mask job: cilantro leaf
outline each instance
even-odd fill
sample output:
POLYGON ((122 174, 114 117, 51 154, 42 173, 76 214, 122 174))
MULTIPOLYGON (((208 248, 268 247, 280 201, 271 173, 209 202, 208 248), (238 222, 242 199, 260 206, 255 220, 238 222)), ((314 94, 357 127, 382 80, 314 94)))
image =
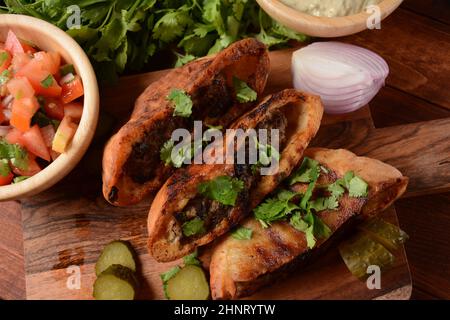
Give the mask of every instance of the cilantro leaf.
POLYGON ((239 194, 244 188, 244 183, 236 178, 232 178, 228 176, 220 176, 211 181, 202 183, 198 187, 198 191, 210 199, 215 200, 225 205, 229 205, 234 206, 237 198, 239 194))
POLYGON ((316 176, 320 173, 320 167, 318 162, 317 161, 307 157, 304 157, 304 158, 300 167, 290 178, 289 181, 290 185, 293 185, 297 183, 309 183, 313 181, 316 176))
POLYGON ((249 240, 252 238, 253 230, 248 228, 243 227, 239 227, 235 229, 231 234, 232 237, 237 240, 249 240))
POLYGON ((176 266, 166 272, 161 274, 160 276, 163 283, 165 283, 167 282, 175 276, 181 269, 179 266, 176 266))
POLYGON ((0 52, 0 65, 3 65, 4 64, 6 60, 10 58, 10 56, 9 52, 5 51, 1 51, 3 52, 0 52))
POLYGON ((165 164, 167 166, 172 164, 172 151, 174 147, 174 142, 171 138, 170 140, 166 141, 160 151, 160 158, 165 164))
POLYGON ((306 231, 309 227, 308 223, 303 220, 301 214, 298 212, 291 216, 290 223, 293 227, 299 231, 303 232, 307 232, 306 231))
POLYGON ((303 219, 309 226, 305 233, 308 247, 311 249, 315 246, 317 240, 322 239, 326 239, 331 235, 331 231, 329 227, 316 215, 309 211, 303 218, 303 219))
POLYGON ((176 52, 177 59, 177 63, 176 61, 175 67, 180 67, 196 59, 196 57, 190 54, 185 55, 177 54, 176 52))
POLYGON ((186 222, 182 225, 182 229, 183 233, 186 237, 188 237, 204 233, 207 231, 204 227, 204 221, 198 217, 195 218, 186 222))
POLYGON ((167 97, 167 99, 173 102, 175 106, 173 115, 175 116, 186 117, 186 118, 191 116, 192 112, 192 108, 193 104, 191 99, 189 95, 186 94, 183 90, 177 89, 173 89, 167 97))
POLYGON ((75 74, 75 70, 73 64, 65 64, 64 66, 60 67, 60 72, 61 76, 64 76, 70 73, 75 74))
POLYGON ((299 207, 290 201, 298 194, 294 192, 286 190, 281 190, 275 198, 270 198, 260 205, 254 209, 254 214, 256 219, 258 219, 264 228, 268 227, 273 222, 281 220, 286 219, 289 214, 299 207))
POLYGON ((10 161, 16 167, 22 170, 28 170, 28 155, 27 151, 17 144, 10 144, 5 141, 0 139, 0 159, 5 159, 10 161))
POLYGON ((54 82, 54 79, 52 75, 50 75, 52 74, 48 75, 45 79, 41 81, 41 84, 43 88, 48 88, 52 86, 54 82))
POLYGON ((351 180, 349 184, 349 193, 350 197, 366 197, 368 194, 368 184, 361 178, 357 176, 356 176, 351 179, 351 180))
POLYGON ((11 77, 11 72, 8 70, 4 70, 0 75, 0 85, 2 85, 9 81, 11 77))
POLYGON ((6 159, 0 159, 0 176, 3 177, 7 177, 10 173, 11 171, 8 160, 6 159))
POLYGON ((335 196, 332 196, 328 197, 324 197, 318 198, 310 202, 310 209, 314 209, 317 213, 318 212, 325 210, 333 210, 338 208, 339 204, 338 200, 335 196))
POLYGON ((236 94, 236 96, 237 100, 241 103, 245 103, 255 101, 257 98, 257 93, 251 88, 243 81, 235 77, 233 77, 233 83, 236 94))
POLYGON ((164 42, 170 42, 183 35, 185 30, 187 26, 192 25, 193 21, 189 14, 187 6, 185 5, 177 9, 171 9, 157 21, 153 30, 153 37, 160 40, 164 42))
POLYGON ((198 255, 198 253, 199 252, 195 251, 193 253, 184 257, 183 260, 185 265, 193 265, 200 266, 201 264, 201 262, 197 259, 198 255))

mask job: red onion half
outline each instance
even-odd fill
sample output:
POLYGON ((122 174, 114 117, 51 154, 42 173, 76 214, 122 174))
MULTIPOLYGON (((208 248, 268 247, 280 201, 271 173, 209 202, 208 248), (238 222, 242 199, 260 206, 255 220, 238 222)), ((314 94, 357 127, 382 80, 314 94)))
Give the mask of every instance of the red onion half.
POLYGON ((352 112, 368 104, 384 85, 389 72, 389 68, 385 60, 377 54, 369 50, 353 45, 337 42, 317 42, 294 52, 292 59, 292 69, 294 85, 296 89, 312 93, 320 96, 322 100, 327 113, 335 114, 352 112))

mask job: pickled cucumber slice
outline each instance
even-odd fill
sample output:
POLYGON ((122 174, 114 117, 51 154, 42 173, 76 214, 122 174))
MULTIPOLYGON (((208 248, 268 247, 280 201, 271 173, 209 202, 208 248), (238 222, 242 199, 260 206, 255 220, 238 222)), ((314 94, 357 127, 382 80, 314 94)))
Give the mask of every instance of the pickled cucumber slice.
POLYGON ((133 271, 129 268, 119 265, 113 265, 99 275, 94 284, 93 297, 97 300, 134 300, 137 286, 137 281, 133 271))
POLYGON ((367 278, 367 268, 372 265, 379 266, 382 271, 389 269, 394 264, 394 257, 389 250, 388 250, 381 244, 375 241, 367 235, 360 232, 352 238, 340 244, 339 251, 343 260, 352 274, 361 279, 367 278))
POLYGON ((210 293, 209 286, 204 271, 199 266, 193 265, 188 265, 178 270, 164 285, 167 298, 171 300, 207 300, 210 293))
POLYGON ((117 240, 106 245, 101 254, 95 266, 96 272, 97 277, 104 271, 113 265, 121 265, 130 269, 134 272, 136 271, 136 263, 134 259, 134 252, 129 243, 125 241, 117 240))
POLYGON ((384 245, 388 250, 393 251, 398 250, 403 243, 409 238, 407 234, 402 230, 396 226, 392 224, 387 222, 381 218, 375 217, 362 224, 359 228, 364 232, 370 237, 384 245))

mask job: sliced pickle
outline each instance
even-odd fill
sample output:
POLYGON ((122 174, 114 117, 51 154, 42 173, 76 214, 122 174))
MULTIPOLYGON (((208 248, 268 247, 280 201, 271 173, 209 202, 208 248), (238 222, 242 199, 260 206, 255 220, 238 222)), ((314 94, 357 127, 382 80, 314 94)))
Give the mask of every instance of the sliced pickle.
POLYGON ((96 272, 97 277, 104 271, 113 265, 121 265, 130 269, 134 272, 136 271, 136 263, 134 257, 134 252, 131 246, 127 241, 117 240, 112 242, 105 246, 95 266, 96 272))
POLYGON ((381 244, 375 241, 367 235, 362 233, 358 233, 352 238, 340 244, 339 249, 342 258, 352 274, 361 279, 368 278, 367 270, 369 266, 374 265, 379 266, 382 271, 390 268, 394 262, 394 257, 389 250, 388 250, 381 244))
POLYGON ((134 300, 137 286, 137 281, 133 271, 126 267, 119 265, 113 265, 99 275, 94 284, 93 297, 97 300, 134 300))
POLYGON ((392 252, 398 250, 402 244, 406 242, 409 238, 407 234, 402 230, 396 226, 378 217, 375 217, 363 223, 359 228, 374 240, 379 242, 392 252))
POLYGON ((168 299, 173 300, 207 300, 210 294, 209 286, 204 271, 199 266, 193 265, 187 265, 182 268, 172 277, 165 283, 165 292, 168 299))

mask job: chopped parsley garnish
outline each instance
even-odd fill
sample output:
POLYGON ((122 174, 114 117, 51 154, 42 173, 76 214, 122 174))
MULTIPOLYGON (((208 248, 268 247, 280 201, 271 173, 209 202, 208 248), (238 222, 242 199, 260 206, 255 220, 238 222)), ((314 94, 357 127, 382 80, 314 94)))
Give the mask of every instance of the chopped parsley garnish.
POLYGON ((8 70, 4 70, 0 75, 0 85, 2 85, 9 81, 11 77, 11 72, 8 70))
POLYGON ((249 240, 252 238, 253 230, 245 227, 240 227, 236 228, 231 234, 232 237, 237 240, 249 240))
POLYGON ((54 82, 54 79, 52 75, 50 75, 52 74, 48 75, 45 79, 41 81, 41 84, 43 88, 48 88, 52 86, 54 82))
POLYGON ((182 229, 183 233, 186 237, 188 237, 200 234, 207 232, 206 231, 204 227, 204 221, 198 217, 186 222, 182 225, 182 229))
POLYGON ((186 117, 186 118, 191 116, 193 104, 191 99, 189 95, 184 92, 183 90, 177 89, 173 89, 167 97, 167 99, 173 102, 175 107, 174 106, 174 111, 173 115, 175 116, 186 117))
POLYGON ((233 83, 236 94, 236 96, 237 100, 241 103, 245 103, 250 102, 257 100, 257 93, 251 88, 243 81, 235 77, 233 77, 233 83))
POLYGON ((237 198, 239 194, 244 188, 244 183, 238 179, 227 176, 220 176, 208 182, 201 183, 198 187, 199 193, 203 195, 212 200, 218 201, 220 203, 226 205, 234 206, 237 198))

